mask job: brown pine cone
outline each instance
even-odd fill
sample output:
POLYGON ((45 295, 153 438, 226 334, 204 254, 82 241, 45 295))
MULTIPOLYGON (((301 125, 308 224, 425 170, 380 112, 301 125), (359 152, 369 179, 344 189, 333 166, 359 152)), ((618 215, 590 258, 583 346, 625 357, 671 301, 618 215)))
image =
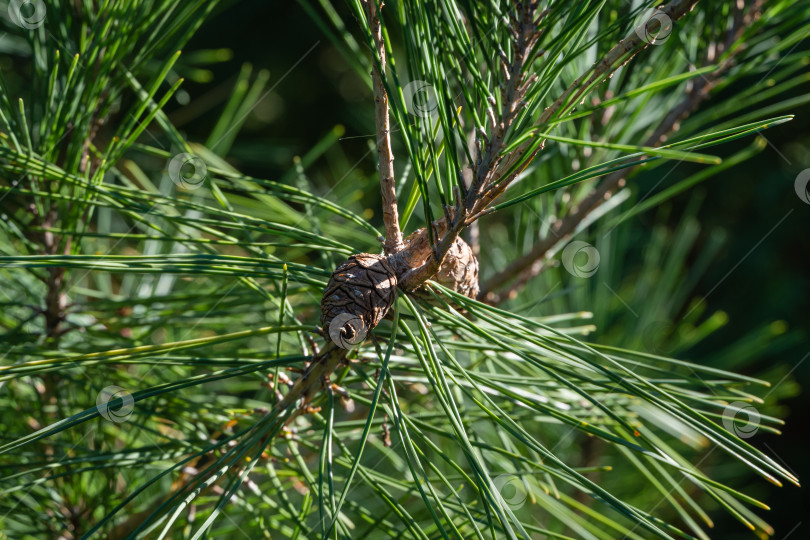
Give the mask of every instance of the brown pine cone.
POLYGON ((325 336, 329 336, 334 343, 340 347, 347 349, 362 342, 369 331, 376 326, 392 306, 396 296, 397 278, 395 271, 384 256, 363 253, 352 255, 348 260, 337 267, 330 279, 321 301, 321 323, 325 336))
POLYGON ((479 268, 478 262, 471 248, 464 240, 458 237, 449 249, 442 264, 433 279, 442 285, 466 296, 474 299, 478 296, 479 290, 478 274, 479 268))

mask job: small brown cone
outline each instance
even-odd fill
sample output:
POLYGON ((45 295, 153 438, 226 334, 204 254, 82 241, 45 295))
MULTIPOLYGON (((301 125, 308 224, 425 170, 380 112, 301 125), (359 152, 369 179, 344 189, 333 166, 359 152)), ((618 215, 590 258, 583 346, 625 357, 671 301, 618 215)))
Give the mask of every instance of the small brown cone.
MULTIPOLYGON (((476 298, 479 292, 478 275, 479 265, 471 247, 461 238, 457 237, 445 256, 443 261, 436 274, 431 279, 448 288, 472 298, 476 298)), ((430 239, 426 228, 420 228, 415 231, 404 240, 404 250, 389 257, 393 267, 403 275, 408 270, 416 268, 425 263, 432 254, 430 239)), ((433 236, 434 240, 442 237, 447 232, 447 221, 445 217, 433 222, 433 236)))
POLYGON ((396 295, 397 277, 393 268, 384 256, 364 253, 352 255, 348 260, 337 267, 330 279, 321 301, 321 323, 324 332, 337 346, 347 349, 362 342, 366 336, 384 317, 393 304, 396 295))
POLYGON ((451 246, 434 279, 442 285, 466 296, 474 299, 478 296, 479 290, 478 274, 479 268, 478 262, 470 246, 459 237, 451 246))

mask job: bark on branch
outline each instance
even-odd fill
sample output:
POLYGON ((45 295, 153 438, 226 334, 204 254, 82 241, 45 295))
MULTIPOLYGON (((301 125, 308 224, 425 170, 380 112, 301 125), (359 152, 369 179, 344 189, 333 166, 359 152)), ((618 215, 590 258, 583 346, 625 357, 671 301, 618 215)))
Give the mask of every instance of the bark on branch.
POLYGON ((363 0, 374 46, 374 50, 377 57, 373 63, 372 75, 374 96, 378 162, 382 200, 382 209, 385 233, 384 247, 385 253, 389 255, 402 249, 402 235, 399 224, 399 220, 394 169, 393 164, 394 158, 391 146, 389 110, 388 97, 386 93, 384 84, 385 72, 385 45, 382 37, 381 26, 376 0, 363 0))

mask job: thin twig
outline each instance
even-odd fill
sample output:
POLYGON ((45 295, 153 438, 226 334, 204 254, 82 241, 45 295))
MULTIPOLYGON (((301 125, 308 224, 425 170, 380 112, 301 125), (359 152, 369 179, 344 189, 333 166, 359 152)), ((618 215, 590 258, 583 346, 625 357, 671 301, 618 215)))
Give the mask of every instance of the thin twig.
POLYGON ((479 154, 475 169, 475 175, 467 196, 466 207, 472 210, 481 194, 481 188, 488 185, 502 158, 501 153, 509 129, 523 107, 523 98, 530 85, 537 78, 533 75, 527 79, 524 69, 535 57, 535 48, 541 34, 537 29, 542 18, 547 14, 547 9, 536 16, 537 1, 520 3, 511 22, 513 31, 512 50, 512 61, 507 63, 504 53, 501 61, 505 79, 501 87, 502 104, 499 118, 495 121, 495 117, 491 110, 487 116, 491 119, 490 134, 481 136, 480 147, 484 147, 484 152, 479 154))
MULTIPOLYGON (((551 106, 544 110, 535 123, 535 127, 543 127, 560 112, 564 112, 584 98, 585 94, 595 86, 600 79, 608 80, 618 68, 625 64, 639 52, 649 46, 649 42, 641 39, 640 34, 634 31, 613 48, 586 73, 577 79, 551 106)), ((543 147, 542 141, 539 145, 530 138, 514 150, 500 163, 489 184, 473 210, 473 219, 479 217, 495 199, 499 197, 528 165, 543 147), (533 145, 537 145, 530 155, 526 155, 533 145)), ((673 23, 692 10, 699 0, 676 0, 658 8, 657 12, 661 13, 673 23)), ((661 23, 656 17, 651 17, 645 24, 649 26, 661 23)))
POLYGON ((384 250, 387 255, 395 253, 403 248, 403 239, 399 223, 395 176, 393 163, 394 158, 391 146, 388 97, 386 93, 384 84, 385 70, 385 45, 382 37, 381 26, 376 0, 364 0, 367 15, 377 61, 373 62, 372 75, 375 106, 375 111, 377 142, 378 165, 382 198, 382 211, 385 231, 384 250))

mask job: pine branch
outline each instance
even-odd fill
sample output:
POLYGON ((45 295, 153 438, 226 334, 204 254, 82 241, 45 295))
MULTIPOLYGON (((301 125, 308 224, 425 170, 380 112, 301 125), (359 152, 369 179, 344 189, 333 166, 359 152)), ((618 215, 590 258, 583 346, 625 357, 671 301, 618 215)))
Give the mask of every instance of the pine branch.
MULTIPOLYGON (((510 152, 505 158, 497 156, 503 145, 503 135, 514 119, 515 113, 529 86, 529 81, 523 82, 521 73, 534 58, 533 50, 539 36, 537 24, 543 15, 535 16, 537 2, 526 2, 518 5, 518 17, 512 20, 515 52, 512 63, 506 71, 511 78, 503 91, 505 99, 500 119, 491 118, 490 134, 479 135, 479 146, 486 148, 476 168, 477 173, 463 203, 459 202, 445 234, 437 243, 433 257, 420 266, 409 271, 399 282, 405 290, 414 290, 436 273, 450 247, 463 229, 488 212, 489 207, 509 186, 534 158, 543 146, 529 139, 510 152), (533 144, 538 146, 533 151, 529 151, 533 144)), ((535 123, 536 127, 544 126, 558 113, 567 111, 571 105, 577 103, 601 79, 607 80, 613 72, 650 44, 634 31, 610 50, 606 56, 578 79, 549 107, 544 111, 535 123)), ((658 8, 673 23, 691 11, 698 0, 677 0, 658 8)), ((653 33, 658 30, 659 20, 652 16, 646 23, 653 33)))
MULTIPOLYGON (((589 72, 582 75, 549 107, 543 112, 535 123, 535 127, 543 127, 559 113, 567 111, 575 104, 584 98, 585 94, 601 79, 608 80, 617 69, 628 62, 638 53, 648 47, 650 43, 641 39, 638 32, 634 31, 612 48, 589 72)), ((502 162, 473 209, 474 219, 484 214, 491 203, 500 196, 543 148, 542 142, 527 157, 526 153, 535 142, 529 139, 517 148, 502 162)), ((692 10, 699 0, 676 0, 657 9, 673 23, 692 10)), ((655 17, 651 17, 644 23, 653 35, 659 29, 654 26, 662 23, 655 17)))
POLYGON ((314 357, 303 373, 295 382, 290 390, 273 410, 276 411, 284 411, 290 409, 294 410, 284 424, 288 424, 299 415, 308 411, 308 406, 321 391, 331 385, 329 377, 346 358, 348 350, 339 348, 333 343, 329 342, 314 357))
POLYGON ((515 13, 510 15, 510 29, 512 36, 512 60, 507 62, 505 54, 501 53, 504 80, 500 88, 502 106, 497 119, 492 108, 495 104, 492 100, 487 115, 490 122, 489 133, 479 133, 476 142, 478 152, 474 176, 465 197, 456 197, 457 205, 433 226, 445 231, 434 248, 433 256, 417 267, 411 267, 400 280, 400 286, 407 291, 414 290, 437 273, 449 250, 459 236, 460 232, 476 220, 470 218, 479 203, 485 186, 491 185, 493 175, 502 161, 501 155, 509 129, 524 105, 524 98, 535 77, 526 77, 525 70, 535 58, 537 43, 541 34, 537 28, 546 11, 537 13, 538 1, 531 1, 518 3, 515 13))
POLYGON ((482 186, 490 185, 493 175, 502 159, 501 153, 508 131, 525 104, 523 98, 531 85, 536 79, 535 74, 527 78, 523 70, 535 60, 536 46, 541 34, 536 30, 542 19, 549 11, 545 10, 535 17, 538 3, 533 1, 520 3, 510 22, 513 36, 512 45, 512 62, 507 61, 505 54, 501 53, 501 65, 505 78, 501 86, 501 110, 497 121, 492 108, 495 104, 493 99, 486 114, 490 120, 490 134, 480 134, 478 144, 482 142, 485 149, 483 156, 479 154, 473 182, 467 194, 466 207, 472 209, 480 196, 482 186))
MULTIPOLYGON (((508 298, 513 298, 522 287, 548 266, 542 262, 547 252, 560 242, 565 241, 590 214, 600 207, 625 185, 627 176, 635 168, 627 168, 610 174, 562 219, 552 224, 550 233, 534 245, 530 251, 514 261, 483 284, 479 298, 496 304, 508 298), (507 291, 500 294, 496 291, 509 287, 507 291)), ((734 64, 735 57, 743 48, 731 49, 732 45, 738 41, 745 30, 757 21, 761 15, 763 2, 759 1, 753 4, 744 16, 738 14, 743 6, 737 6, 738 13, 735 17, 735 27, 731 29, 725 43, 714 43, 709 46, 704 64, 709 64, 725 51, 729 50, 729 56, 717 69, 698 79, 681 102, 673 108, 642 145, 653 147, 662 145, 672 133, 678 130, 682 121, 698 108, 734 64)))
MULTIPOLYGON (((523 99, 534 79, 525 75, 525 70, 535 58, 535 50, 540 34, 538 24, 546 12, 537 13, 538 1, 520 2, 511 20, 513 46, 511 62, 502 61, 506 81, 501 85, 502 105, 498 119, 490 112, 490 132, 479 137, 479 146, 483 150, 478 158, 474 179, 464 199, 457 197, 457 206, 447 211, 447 215, 432 225, 439 239, 430 257, 417 267, 412 262, 419 259, 413 246, 424 244, 415 240, 405 249, 389 252, 391 235, 386 232, 386 252, 393 253, 392 266, 397 270, 399 287, 406 291, 415 290, 436 274, 462 230, 474 222, 528 164, 541 148, 536 149, 526 160, 525 154, 532 142, 525 142, 503 159, 501 155, 507 133, 522 106, 523 99), (512 168, 523 159, 521 169, 502 179, 500 175, 512 168)), ((600 78, 607 78, 622 64, 649 45, 634 32, 618 44, 587 73, 578 78, 539 118, 535 125, 544 125, 567 104, 577 102, 600 78)), ((391 210, 397 211, 395 198, 386 200, 385 195, 388 187, 393 191, 393 174, 388 125, 388 111, 380 71, 375 67, 373 72, 378 126, 381 182, 384 196, 383 204, 387 230, 396 226, 395 234, 399 234, 398 224, 390 222, 391 210), (384 99, 376 99, 379 94, 384 99)), ((316 394, 328 384, 328 377, 336 366, 345 358, 345 352, 327 347, 316 358, 282 403, 285 408, 296 402, 299 408, 305 408, 316 394), (323 369, 328 363, 333 369, 323 369)), ((368 0, 366 5, 377 54, 385 54, 379 26, 379 21, 373 0, 368 0)), ((698 0, 677 0, 659 9, 674 21, 690 11, 698 0)))

